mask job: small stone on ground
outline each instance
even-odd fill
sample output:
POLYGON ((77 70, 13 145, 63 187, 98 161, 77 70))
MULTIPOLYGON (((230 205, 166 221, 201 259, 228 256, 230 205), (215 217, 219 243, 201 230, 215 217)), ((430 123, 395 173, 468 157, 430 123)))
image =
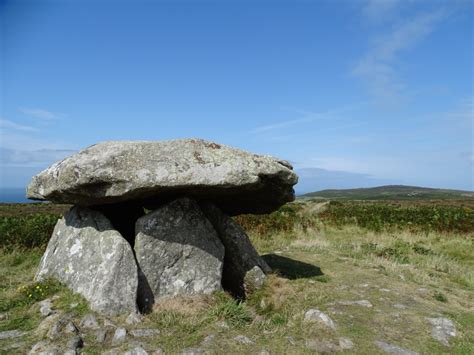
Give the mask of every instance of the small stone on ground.
POLYGON ((130 334, 134 337, 147 337, 160 334, 160 330, 158 329, 134 329, 130 331, 130 334))
POLYGON ((310 309, 305 313, 304 317, 304 321, 307 322, 318 322, 322 323, 328 327, 332 329, 336 328, 335 324, 333 321, 327 314, 316 309, 310 309))
POLYGON ((52 314, 52 304, 51 299, 46 299, 40 302, 39 301, 40 308, 40 312, 43 317, 46 317, 52 314))
POLYGON ((386 352, 391 354, 402 355, 417 355, 418 353, 413 351, 402 348, 396 345, 391 344, 381 341, 375 341, 374 343, 382 350, 386 352))
POLYGON ((141 347, 138 346, 134 348, 125 352, 124 354, 127 355, 148 355, 148 353, 141 347))
POLYGON ((141 319, 140 315, 134 312, 133 312, 129 314, 125 321, 127 324, 132 325, 138 324, 141 323, 142 319, 141 319))
POLYGON ((436 318, 427 318, 433 327, 431 333, 433 338, 441 343, 446 346, 449 346, 449 337, 455 337, 457 333, 456 334, 456 329, 454 323, 449 319, 442 317, 436 318))
POLYGON ((80 325, 81 327, 89 329, 97 329, 99 328, 99 324, 94 314, 89 313, 82 318, 80 325))
POLYGON ((118 344, 124 341, 126 337, 126 333, 127 333, 125 328, 117 328, 115 331, 112 341, 112 344, 118 344))
POLYGON ((354 347, 354 343, 348 338, 344 337, 340 337, 339 340, 339 347, 343 350, 349 350, 353 348, 354 347))
POLYGON ((26 334, 27 333, 19 330, 10 330, 8 331, 4 331, 0 332, 0 340, 13 338, 20 337, 26 334))
POLYGON ((252 344, 256 343, 255 342, 247 337, 242 335, 237 335, 239 336, 234 337, 234 340, 242 344, 248 345, 252 344))

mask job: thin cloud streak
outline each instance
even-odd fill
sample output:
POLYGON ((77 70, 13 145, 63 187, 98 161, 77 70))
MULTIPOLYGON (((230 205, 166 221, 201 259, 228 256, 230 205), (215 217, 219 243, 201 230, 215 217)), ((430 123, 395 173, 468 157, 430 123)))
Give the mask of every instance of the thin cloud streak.
POLYGON ((447 13, 442 8, 436 11, 419 15, 413 18, 399 26, 393 31, 376 42, 363 58, 359 60, 353 69, 352 74, 366 81, 373 95, 382 103, 391 103, 396 102, 404 85, 403 81, 398 76, 396 65, 397 56, 402 52, 414 47, 425 38, 433 32, 437 24, 447 17, 447 13))
POLYGON ((383 21, 397 8, 401 1, 399 0, 368 0, 362 10, 363 15, 370 21, 374 23, 378 23, 383 21))
POLYGON ((47 120, 55 120, 59 119, 63 116, 62 114, 49 111, 43 109, 35 108, 25 108, 23 107, 18 109, 24 114, 37 118, 47 120))
POLYGON ((3 119, 4 118, 0 119, 0 128, 5 129, 11 129, 19 131, 30 132, 37 132, 38 130, 37 128, 30 126, 22 125, 9 120, 3 119))
POLYGON ((337 109, 329 110, 325 112, 319 113, 298 109, 286 107, 282 107, 281 109, 287 111, 299 114, 304 115, 304 117, 298 119, 294 119, 278 122, 272 124, 260 126, 255 128, 250 132, 254 134, 262 133, 299 124, 312 122, 317 121, 330 121, 341 120, 340 114, 347 112, 353 111, 364 106, 369 103, 365 101, 351 105, 350 105, 337 109))

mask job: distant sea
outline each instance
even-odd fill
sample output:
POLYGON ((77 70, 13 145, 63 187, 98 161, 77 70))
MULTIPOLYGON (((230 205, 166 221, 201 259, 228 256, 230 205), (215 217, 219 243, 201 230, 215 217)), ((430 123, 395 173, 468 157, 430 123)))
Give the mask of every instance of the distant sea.
POLYGON ((0 203, 30 203, 37 202, 39 201, 28 200, 25 195, 26 195, 26 189, 24 188, 0 188, 0 203))

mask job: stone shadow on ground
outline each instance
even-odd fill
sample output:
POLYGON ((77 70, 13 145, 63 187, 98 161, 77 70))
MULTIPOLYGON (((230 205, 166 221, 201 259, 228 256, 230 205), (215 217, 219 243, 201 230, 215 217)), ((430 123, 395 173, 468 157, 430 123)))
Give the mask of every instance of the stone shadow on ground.
POLYGON ((303 278, 309 278, 324 275, 320 267, 307 263, 296 260, 286 257, 274 254, 266 254, 261 256, 274 272, 283 277, 291 280, 303 278))

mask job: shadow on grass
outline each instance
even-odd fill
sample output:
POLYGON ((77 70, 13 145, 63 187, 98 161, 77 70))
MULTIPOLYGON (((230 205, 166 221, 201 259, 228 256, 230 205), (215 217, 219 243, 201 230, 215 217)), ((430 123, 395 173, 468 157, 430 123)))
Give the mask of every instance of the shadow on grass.
POLYGON ((293 280, 293 279, 308 278, 324 275, 320 268, 317 266, 296 260, 282 256, 274 254, 267 254, 261 256, 265 261, 272 269, 275 272, 282 277, 293 280))

